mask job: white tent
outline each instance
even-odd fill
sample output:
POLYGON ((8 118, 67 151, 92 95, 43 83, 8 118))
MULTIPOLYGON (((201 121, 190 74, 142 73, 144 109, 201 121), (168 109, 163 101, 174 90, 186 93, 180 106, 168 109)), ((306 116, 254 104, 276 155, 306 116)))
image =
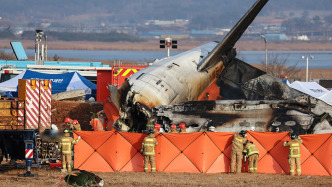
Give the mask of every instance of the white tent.
POLYGON ((329 92, 328 90, 321 86, 316 82, 304 82, 296 81, 292 83, 289 86, 297 90, 307 94, 313 97, 318 98, 329 92))
POLYGON ((329 104, 330 105, 332 105, 332 91, 328 91, 327 93, 319 97, 319 99, 329 104))
POLYGON ((17 91, 18 80, 23 78, 25 72, 23 72, 13 78, 1 83, 0 84, 0 92, 6 92, 8 91, 13 92, 17 91))
POLYGON ((291 84, 287 84, 291 87, 295 89, 311 96, 321 100, 331 105, 332 105, 332 91, 330 91, 321 86, 316 82, 304 82, 296 81, 291 84))

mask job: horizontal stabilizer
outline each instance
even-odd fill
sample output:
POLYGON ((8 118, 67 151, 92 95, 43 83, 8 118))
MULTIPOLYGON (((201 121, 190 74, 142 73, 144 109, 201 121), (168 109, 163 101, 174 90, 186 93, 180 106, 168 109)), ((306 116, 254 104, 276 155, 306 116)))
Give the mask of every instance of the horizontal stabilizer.
POLYGON ((227 35, 222 42, 215 47, 210 54, 203 59, 199 65, 198 63, 198 71, 203 71, 214 65, 219 62, 222 61, 222 57, 227 55, 230 50, 231 50, 242 35, 258 14, 268 1, 269 0, 258 0, 239 21, 232 29, 227 35))

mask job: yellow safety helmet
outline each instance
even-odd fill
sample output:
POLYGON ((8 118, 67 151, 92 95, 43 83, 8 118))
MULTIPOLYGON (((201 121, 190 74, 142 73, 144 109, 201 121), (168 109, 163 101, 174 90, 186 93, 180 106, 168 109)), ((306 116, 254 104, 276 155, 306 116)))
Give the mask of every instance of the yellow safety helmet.
POLYGON ((62 131, 65 133, 69 133, 69 129, 66 128, 62 131))

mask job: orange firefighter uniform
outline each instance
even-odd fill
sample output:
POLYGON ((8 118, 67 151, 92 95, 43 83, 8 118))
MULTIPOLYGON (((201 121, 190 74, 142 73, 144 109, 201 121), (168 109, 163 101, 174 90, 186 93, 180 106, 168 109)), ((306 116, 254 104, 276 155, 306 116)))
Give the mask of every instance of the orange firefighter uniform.
POLYGON ((91 125, 93 130, 96 131, 104 131, 105 123, 105 119, 103 118, 95 118, 90 121, 90 125, 91 125))
POLYGON ((179 125, 180 129, 180 133, 186 133, 187 132, 186 129, 186 125, 184 123, 180 123, 179 125))
MULTIPOLYGON (((232 143, 231 161, 231 173, 234 173, 235 171, 235 167, 236 163, 237 165, 236 173, 241 173, 242 164, 243 154, 243 146, 246 142, 245 134, 241 135, 243 134, 235 134, 232 143)), ((241 133, 243 131, 239 132, 241 133)))
POLYGON ((59 143, 59 149, 61 150, 62 166, 63 172, 67 171, 66 170, 66 165, 67 163, 67 168, 69 172, 73 169, 71 168, 72 156, 72 146, 78 143, 78 142, 81 137, 79 136, 76 141, 71 137, 70 136, 68 128, 63 131, 65 132, 64 137, 62 137, 59 143))
POLYGON ((259 156, 259 152, 257 148, 253 143, 252 141, 248 141, 248 139, 246 145, 245 143, 244 154, 248 157, 249 165, 249 172, 252 173, 256 173, 257 171, 257 165, 259 156))
POLYGON ((289 141, 284 142, 283 146, 285 147, 289 147, 289 156, 288 160, 290 167, 290 175, 294 176, 295 175, 294 173, 295 169, 294 167, 296 163, 296 167, 297 175, 300 176, 301 174, 301 159, 300 146, 303 142, 301 138, 302 137, 298 137, 295 135, 297 137, 289 141))
POLYGON ((177 133, 177 128, 175 124, 172 124, 171 127, 171 133, 177 133))
POLYGON ((156 139, 154 134, 153 134, 152 130, 150 130, 148 136, 144 138, 143 142, 142 143, 141 153, 143 153, 144 157, 144 172, 148 172, 149 170, 149 164, 151 164, 151 171, 154 172, 156 171, 155 156, 155 147, 158 143, 156 139))

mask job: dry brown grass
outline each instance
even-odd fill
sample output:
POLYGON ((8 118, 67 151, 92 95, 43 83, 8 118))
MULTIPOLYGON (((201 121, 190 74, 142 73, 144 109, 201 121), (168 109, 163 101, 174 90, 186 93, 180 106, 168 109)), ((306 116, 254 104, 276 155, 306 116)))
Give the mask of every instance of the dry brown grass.
MULTIPOLYGON (((50 41, 48 43, 48 49, 78 50, 142 50, 165 50, 163 49, 159 49, 159 42, 158 38, 153 40, 149 40, 145 42, 138 42, 134 43, 128 42, 88 42, 82 41, 80 42, 50 41)), ((305 51, 309 50, 311 51, 332 50, 332 42, 305 42, 283 41, 276 42, 274 41, 269 41, 268 46, 268 50, 301 50, 305 51)), ((240 41, 236 45, 237 50, 241 50, 245 51, 252 50, 265 50, 264 42, 260 40, 256 41, 240 41)), ((210 42, 210 40, 203 41, 199 41, 193 40, 186 39, 182 40, 178 40, 178 50, 188 50, 201 45, 205 43, 210 42)), ((25 49, 34 49, 35 41, 25 40, 21 41, 25 49)), ((0 48, 10 48, 9 40, 0 40, 0 48)))

